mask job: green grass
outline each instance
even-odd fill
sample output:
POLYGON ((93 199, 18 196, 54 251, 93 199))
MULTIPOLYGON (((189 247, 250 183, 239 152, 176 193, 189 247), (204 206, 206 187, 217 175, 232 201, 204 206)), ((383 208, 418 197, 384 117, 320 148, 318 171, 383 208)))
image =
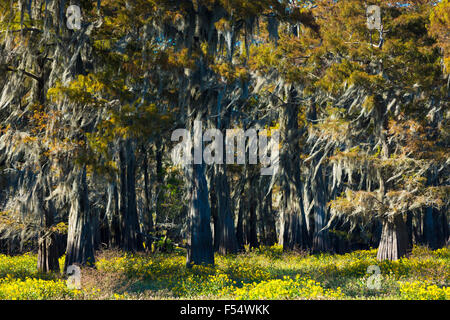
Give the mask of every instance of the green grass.
MULTIPOLYGON (((172 254, 128 254, 118 251, 101 251, 97 256, 96 268, 82 268, 82 288, 78 290, 68 289, 62 276, 56 275, 43 275, 36 272, 36 256, 32 254, 11 257, 0 254, 0 299, 179 299, 358 299, 450 299, 450 289, 448 285, 450 271, 450 250, 445 248, 434 251, 416 246, 410 257, 396 261, 386 261, 380 262, 376 260, 376 250, 357 251, 342 255, 323 254, 311 255, 292 253, 283 253, 277 245, 269 248, 262 248, 238 255, 223 256, 215 255, 215 266, 194 266, 190 269, 185 268, 185 252, 178 247, 172 254), (367 268, 372 265, 379 266, 381 273, 381 289, 369 289, 367 283, 371 274, 367 273, 367 268)), ((65 259, 61 258, 61 267, 65 259)))

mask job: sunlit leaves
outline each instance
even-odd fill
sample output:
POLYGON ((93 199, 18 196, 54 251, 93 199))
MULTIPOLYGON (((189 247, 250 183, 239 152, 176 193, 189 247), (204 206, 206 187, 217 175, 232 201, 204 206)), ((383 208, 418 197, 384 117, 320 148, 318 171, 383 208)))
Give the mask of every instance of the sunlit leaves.
POLYGON ((450 73, 450 30, 450 2, 447 0, 443 0, 438 2, 431 12, 430 18, 429 31, 431 35, 437 39, 438 44, 442 49, 444 53, 444 64, 447 73, 450 73))

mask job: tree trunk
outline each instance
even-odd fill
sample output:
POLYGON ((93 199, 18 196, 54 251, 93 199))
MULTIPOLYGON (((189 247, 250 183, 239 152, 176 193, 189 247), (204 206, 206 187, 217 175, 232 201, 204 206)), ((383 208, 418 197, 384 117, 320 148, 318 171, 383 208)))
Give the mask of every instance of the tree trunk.
POLYGON ((44 232, 41 232, 39 237, 38 244, 38 262, 37 260, 38 267, 38 271, 44 273, 51 272, 55 272, 59 273, 60 270, 58 258, 59 257, 58 250, 58 244, 56 234, 52 233, 45 235, 44 236, 44 232))
POLYGON ((195 150, 201 150, 201 160, 199 164, 194 160, 194 164, 185 164, 184 168, 185 172, 188 204, 188 232, 186 265, 189 269, 193 265, 214 265, 214 250, 211 227, 211 209, 209 201, 208 185, 206 180, 205 167, 203 160, 203 143, 202 128, 195 125, 195 122, 201 120, 202 114, 198 113, 194 115, 194 111, 199 103, 206 103, 203 101, 197 101, 191 96, 188 111, 193 116, 187 119, 187 126, 193 138, 194 154, 194 158, 196 158, 195 150))
POLYGON ((127 235, 124 240, 124 244, 125 248, 132 251, 137 250, 143 250, 143 242, 139 232, 140 230, 138 215, 137 211, 135 178, 136 174, 136 161, 134 151, 133 143, 131 140, 127 140, 126 148, 127 154, 127 190, 128 212, 127 217, 126 228, 124 234, 127 235))
POLYGON ((60 269, 58 260, 59 256, 58 237, 50 229, 54 223, 55 209, 51 200, 47 201, 44 200, 44 194, 47 194, 49 188, 48 181, 43 182, 44 179, 37 183, 39 184, 36 190, 38 200, 38 204, 41 208, 43 212, 42 222, 44 229, 39 233, 38 244, 38 259, 37 263, 38 271, 44 273, 51 272, 55 272, 59 273, 60 269))
POLYGON ((116 182, 111 182, 108 186, 108 202, 106 210, 107 212, 109 227, 109 245, 112 247, 119 247, 121 238, 120 231, 120 224, 119 201, 119 197, 118 190, 116 182))
POLYGON ((213 243, 214 251, 217 252, 219 247, 219 224, 217 204, 217 199, 215 191, 214 176, 214 170, 212 167, 208 172, 207 177, 207 181, 209 189, 209 195, 211 214, 212 219, 213 223, 213 243))
POLYGON ((327 229, 322 230, 327 224, 326 199, 326 184, 324 184, 324 179, 321 165, 318 169, 316 176, 313 180, 312 185, 312 189, 314 200, 314 228, 313 243, 312 247, 314 252, 324 252, 328 251, 329 247, 329 237, 327 229))
POLYGON ((405 222, 402 216, 398 215, 391 219, 387 219, 383 221, 383 228, 380 243, 378 248, 377 257, 378 261, 387 260, 397 260, 409 254, 410 249, 408 245, 408 235, 405 222))
POLYGON ((257 215, 257 209, 258 203, 257 199, 258 195, 258 190, 254 187, 257 185, 258 173, 257 169, 254 165, 253 168, 249 168, 248 172, 250 176, 247 176, 248 186, 248 191, 249 195, 247 199, 248 203, 248 209, 247 222, 246 224, 247 228, 246 233, 247 231, 247 242, 251 248, 255 248, 259 246, 258 239, 258 231, 257 224, 258 220, 257 215))
POLYGON ((89 206, 87 181, 86 176, 86 168, 82 168, 81 172, 76 173, 77 176, 73 183, 71 205, 69 216, 68 236, 64 271, 67 267, 73 264, 86 265, 93 265, 95 262, 93 240, 93 232, 92 228, 93 220, 89 206))
POLYGON ((295 100, 296 94, 294 89, 291 89, 288 103, 281 108, 280 123, 282 146, 280 153, 280 186, 282 194, 281 207, 280 206, 281 216, 279 242, 285 250, 290 250, 296 248, 307 248, 307 244, 306 229, 304 213, 301 197, 300 162, 298 140, 296 138, 298 134, 298 106, 295 100))
POLYGON ((272 193, 273 192, 269 191, 271 176, 261 176, 258 191, 258 218, 260 222, 261 235, 262 243, 265 245, 270 246, 277 242, 277 238, 276 229, 275 219, 274 215, 272 211, 272 193))
POLYGON ((164 175, 163 168, 162 159, 164 148, 162 142, 161 137, 157 137, 155 144, 156 171, 156 175, 155 198, 155 206, 156 222, 163 217, 163 206, 161 205, 164 201, 164 195, 162 186, 164 182, 164 175))
POLYGON ((234 223, 231 209, 229 184, 228 184, 225 165, 215 165, 215 172, 214 176, 215 184, 215 192, 217 200, 218 220, 217 236, 218 242, 218 252, 224 255, 237 253, 238 248, 235 230, 234 229, 234 223))
POLYGON ((258 205, 257 198, 258 194, 255 190, 256 178, 256 172, 260 173, 255 166, 246 166, 244 169, 245 181, 240 192, 238 210, 238 214, 236 236, 239 249, 244 249, 246 245, 253 247, 258 247, 258 226, 257 215, 258 205))
POLYGON ((119 208, 121 224, 121 240, 120 247, 125 250, 132 252, 143 249, 141 238, 139 235, 139 226, 136 202, 135 177, 135 161, 134 150, 131 139, 121 143, 119 151, 120 169, 120 185, 119 208))
POLYGON ((187 178, 188 176, 189 214, 189 230, 187 250, 187 256, 186 263, 187 267, 191 267, 193 265, 214 265, 214 251, 212 243, 212 235, 210 223, 211 219, 211 211, 208 199, 208 191, 203 164, 189 165, 187 178))
MULTIPOLYGON (((328 193, 326 181, 324 177, 324 168, 320 160, 321 160, 326 151, 320 151, 315 157, 309 169, 310 173, 308 178, 310 185, 311 192, 314 203, 313 208, 313 215, 309 214, 312 219, 311 220, 310 230, 312 235, 312 248, 313 252, 324 252, 330 250, 329 235, 328 230, 323 228, 327 225, 327 193, 328 193)), ((317 111, 315 102, 313 100, 309 106, 308 117, 313 123, 317 120, 317 111)))
POLYGON ((425 210, 423 221, 423 240, 424 244, 434 250, 442 247, 446 245, 447 240, 448 236, 448 224, 445 212, 445 210, 438 210, 434 208, 428 207, 425 210))
POLYGON ((141 151, 143 154, 143 160, 144 182, 144 207, 143 214, 145 225, 147 230, 145 231, 149 232, 153 231, 154 227, 153 222, 153 218, 151 208, 151 192, 149 184, 149 179, 148 162, 147 151, 144 146, 142 146, 141 151))
POLYGON ((245 234, 246 234, 245 229, 245 220, 244 222, 246 211, 247 213, 247 201, 246 197, 247 197, 244 191, 245 189, 245 183, 243 183, 242 188, 239 192, 237 211, 237 215, 236 236, 239 250, 243 250, 246 243, 245 234))

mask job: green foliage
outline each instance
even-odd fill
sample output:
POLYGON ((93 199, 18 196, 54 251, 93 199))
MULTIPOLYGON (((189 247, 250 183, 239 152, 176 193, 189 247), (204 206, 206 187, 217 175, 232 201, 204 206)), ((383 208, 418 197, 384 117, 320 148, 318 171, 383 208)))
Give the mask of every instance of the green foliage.
POLYGON ((157 252, 155 251, 166 253, 171 253, 174 251, 175 247, 175 246, 172 240, 171 240, 166 237, 163 237, 165 238, 159 240, 154 243, 152 243, 152 252, 157 252))
POLYGON ((427 25, 429 32, 437 41, 438 46, 441 48, 444 54, 443 63, 447 74, 450 74, 450 36, 448 30, 450 23, 450 2, 447 0, 443 0, 436 3, 433 9, 430 16, 430 23, 431 24, 427 25))
POLYGON ((272 245, 274 246, 267 246, 259 245, 261 246, 254 251, 258 253, 259 254, 261 254, 269 258, 278 259, 282 257, 283 249, 283 247, 277 244, 272 245))

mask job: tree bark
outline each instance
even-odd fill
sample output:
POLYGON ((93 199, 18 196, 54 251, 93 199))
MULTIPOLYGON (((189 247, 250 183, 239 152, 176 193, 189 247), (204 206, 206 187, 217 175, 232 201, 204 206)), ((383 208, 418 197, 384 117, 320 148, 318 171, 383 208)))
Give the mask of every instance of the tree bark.
POLYGON ((234 228, 234 223, 231 209, 229 184, 228 184, 225 165, 216 165, 214 177, 215 183, 215 191, 217 199, 218 221, 218 226, 217 230, 218 234, 218 252, 223 255, 237 253, 237 249, 238 249, 236 236, 234 228))
POLYGON ((147 232, 149 232, 153 231, 154 227, 153 222, 153 218, 151 208, 151 192, 149 182, 150 184, 149 177, 148 164, 148 160, 147 151, 144 146, 142 146, 141 151, 143 153, 143 157, 144 189, 144 207, 143 214, 147 232))
POLYGON ((121 238, 120 231, 120 224, 119 201, 119 197, 117 185, 115 181, 108 184, 108 198, 107 213, 109 225, 109 245, 112 247, 119 247, 121 238))
POLYGON ((257 208, 258 212, 258 217, 261 227, 261 242, 265 245, 270 246, 277 242, 276 226, 275 221, 275 217, 272 211, 272 191, 269 192, 269 186, 271 178, 270 176, 261 176, 260 179, 258 191, 258 204, 257 208))
POLYGON ((89 206, 87 181, 86 176, 86 167, 80 170, 82 171, 76 173, 77 176, 73 183, 71 205, 69 216, 68 236, 64 271, 67 267, 73 264, 86 265, 93 265, 95 262, 94 254, 93 233, 92 227, 93 219, 89 206))
POLYGON ((162 159, 164 148, 162 142, 161 137, 156 137, 155 147, 156 169, 156 175, 155 197, 155 208, 154 208, 156 216, 156 222, 163 217, 163 208, 161 204, 164 202, 164 195, 162 186, 164 182, 164 175, 163 168, 162 159))
MULTIPOLYGON (((246 234, 245 229, 245 220, 244 222, 246 212, 248 211, 247 208, 247 197, 244 191, 245 191, 245 184, 244 182, 241 189, 239 192, 237 211, 237 215, 236 236, 239 250, 243 250, 246 243, 246 239, 245 238, 246 234)), ((248 169, 243 169, 246 170, 248 169)))
POLYGON ((246 233, 247 231, 247 241, 250 247, 251 248, 255 248, 259 246, 258 237, 258 228, 257 224, 258 220, 257 214, 258 200, 257 201, 258 195, 258 191, 255 187, 257 184, 257 179, 258 179, 256 167, 254 167, 249 170, 248 171, 251 176, 247 176, 248 186, 248 191, 249 195, 247 199, 248 203, 248 208, 247 225, 246 223, 247 228, 246 233))
POLYGON ((119 208, 121 225, 121 240, 120 247, 125 250, 132 252, 143 249, 141 238, 139 235, 139 224, 136 203, 135 176, 135 159, 132 141, 129 139, 120 144, 119 154, 120 166, 120 185, 119 208))
POLYGON ((217 252, 219 247, 219 230, 218 232, 219 226, 217 204, 217 199, 215 191, 214 178, 214 170, 212 167, 208 172, 207 177, 207 181, 209 189, 209 195, 211 214, 212 219, 213 223, 213 243, 214 251, 217 252))
POLYGON ((314 229, 313 242, 312 246, 313 252, 323 252, 328 251, 329 247, 329 237, 327 229, 322 230, 327 224, 326 199, 326 185, 323 180, 324 180, 322 167, 319 167, 316 176, 313 180, 312 184, 312 188, 314 200, 314 229))
POLYGON ((36 183, 38 183, 36 190, 36 196, 38 199, 37 203, 41 208, 43 214, 42 218, 43 230, 40 231, 38 239, 38 259, 37 263, 38 271, 43 273, 52 272, 59 273, 60 269, 58 260, 59 256, 58 239, 56 235, 50 229, 54 223, 55 209, 51 200, 45 201, 44 198, 44 194, 48 193, 49 185, 48 187, 48 182, 43 179, 36 183))
POLYGON ((189 230, 187 252, 186 266, 190 267, 193 265, 214 265, 214 251, 212 243, 212 235, 210 223, 211 219, 211 211, 208 199, 208 191, 203 164, 194 164, 189 166, 188 170, 189 174, 187 175, 188 179, 189 209, 189 230))
MULTIPOLYGON (((310 226, 310 232, 312 240, 312 248, 313 252, 323 252, 328 251, 329 247, 330 247, 328 230, 323 228, 327 225, 327 193, 328 195, 327 184, 324 176, 324 167, 320 162, 326 151, 322 151, 318 153, 312 161, 311 166, 309 169, 310 173, 308 178, 310 186, 310 189, 314 203, 312 209, 314 214, 309 214, 311 223, 310 226)), ((308 117, 313 123, 317 120, 317 111, 315 102, 313 100, 309 106, 308 117)))
POLYGON ((294 89, 290 89, 289 100, 287 104, 281 108, 280 123, 282 146, 280 153, 280 187, 282 192, 281 209, 280 207, 281 214, 279 242, 283 247, 284 250, 291 250, 295 248, 308 248, 306 233, 305 217, 301 198, 300 159, 298 152, 298 146, 296 137, 298 133, 298 106, 295 101, 296 93, 294 89))
POLYGON ((397 260, 409 254, 408 235, 406 225, 402 216, 398 215, 391 219, 386 219, 382 222, 383 224, 383 228, 380 243, 378 248, 377 257, 378 261, 387 260, 397 260))
POLYGON ((38 242, 38 261, 37 263, 39 272, 47 273, 48 272, 55 272, 59 273, 60 270, 58 258, 59 257, 58 252, 57 238, 55 234, 44 235, 44 232, 41 232, 38 242))

